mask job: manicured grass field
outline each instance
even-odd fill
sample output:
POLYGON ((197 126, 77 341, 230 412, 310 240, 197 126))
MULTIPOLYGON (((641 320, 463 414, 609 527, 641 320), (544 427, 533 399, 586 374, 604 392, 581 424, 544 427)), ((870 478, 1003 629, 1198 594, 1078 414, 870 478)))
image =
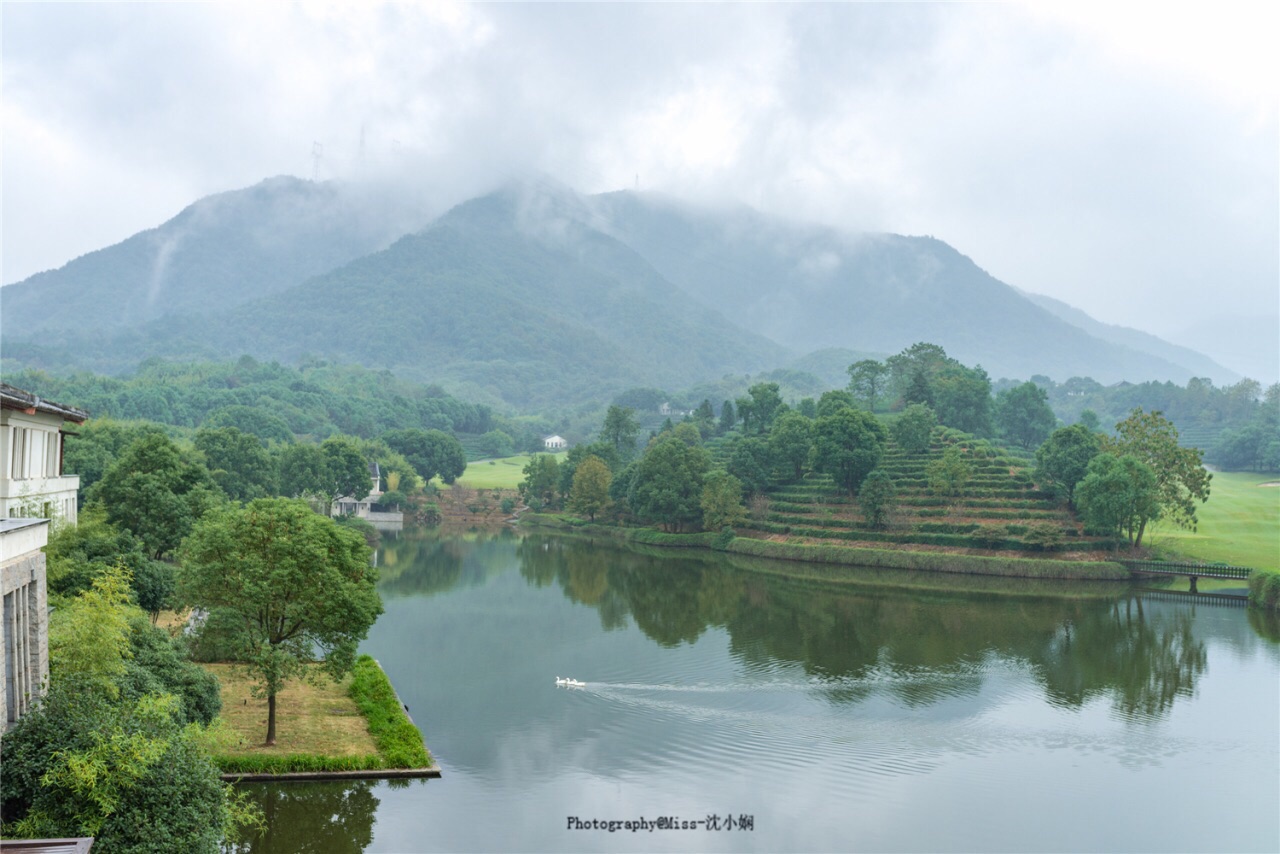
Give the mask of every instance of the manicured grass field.
POLYGON ((298 680, 291 681, 277 697, 277 744, 269 748, 264 746, 267 722, 267 703, 265 699, 254 699, 250 693, 250 681, 241 668, 228 664, 203 664, 221 681, 223 706, 221 718, 241 736, 241 744, 225 747, 224 752, 230 756, 285 756, 293 754, 306 754, 323 756, 360 756, 378 754, 378 749, 356 704, 347 694, 350 676, 338 683, 325 679, 319 686, 298 680))
MULTIPOLYGON (((491 489, 495 488, 516 489, 524 477, 523 469, 533 455, 524 454, 515 456, 490 460, 481 460, 468 463, 466 470, 458 480, 460 484, 473 489, 491 489)), ((564 452, 554 455, 559 459, 564 459, 564 452)), ((442 486, 437 479, 436 486, 442 486)))
POLYGON ((1155 549, 1197 559, 1280 571, 1280 487, 1265 487, 1259 485, 1280 480, 1275 474, 1214 472, 1209 501, 1198 508, 1199 526, 1195 533, 1164 524, 1157 525, 1148 535, 1148 542, 1155 549))

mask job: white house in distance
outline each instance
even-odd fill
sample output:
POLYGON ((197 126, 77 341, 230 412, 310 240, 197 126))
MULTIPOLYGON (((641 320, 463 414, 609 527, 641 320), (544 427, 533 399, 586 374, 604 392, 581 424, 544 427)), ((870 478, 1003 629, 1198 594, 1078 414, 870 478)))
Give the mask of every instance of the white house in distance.
POLYGON ((48 613, 45 554, 42 550, 47 543, 50 517, 57 516, 72 523, 76 522, 79 476, 62 474, 64 422, 84 423, 88 416, 84 411, 43 400, 25 391, 0 383, 0 593, 3 603, 0 624, 0 656, 4 663, 4 678, 0 685, 0 707, 4 708, 0 728, 8 730, 42 693, 48 678, 48 613))
POLYGON ((559 435, 553 435, 544 438, 543 443, 546 450, 556 451, 566 449, 569 442, 559 435))
POLYGON ((358 500, 350 496, 343 496, 332 503, 331 516, 349 515, 365 519, 381 529, 392 530, 399 530, 403 522, 404 515, 401 511, 381 510, 373 509, 382 495, 380 465, 376 462, 371 462, 368 467, 371 480, 371 490, 366 497, 358 500))

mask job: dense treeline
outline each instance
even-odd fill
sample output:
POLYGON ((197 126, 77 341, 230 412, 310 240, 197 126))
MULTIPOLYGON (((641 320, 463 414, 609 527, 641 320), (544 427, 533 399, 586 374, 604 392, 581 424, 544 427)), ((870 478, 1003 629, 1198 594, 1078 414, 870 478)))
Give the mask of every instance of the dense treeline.
POLYGON ((120 378, 82 372, 61 378, 41 371, 22 371, 6 376, 6 382, 42 396, 85 409, 95 418, 143 420, 182 427, 234 427, 263 438, 287 441, 298 435, 320 439, 340 433, 369 439, 393 429, 416 428, 481 434, 494 428, 491 409, 456 399, 437 386, 411 384, 387 372, 313 361, 296 368, 259 362, 246 355, 233 363, 173 363, 151 358, 131 376, 120 378))

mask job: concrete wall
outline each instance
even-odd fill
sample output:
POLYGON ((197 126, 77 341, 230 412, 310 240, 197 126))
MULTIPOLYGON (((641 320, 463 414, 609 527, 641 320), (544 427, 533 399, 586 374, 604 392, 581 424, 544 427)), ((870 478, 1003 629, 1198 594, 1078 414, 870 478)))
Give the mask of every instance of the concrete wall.
POLYGON ((2 728, 8 729, 43 693, 48 680, 48 610, 45 555, 41 550, 47 541, 48 521, 43 519, 0 519, 0 592, 3 596, 2 618, 0 622, 0 655, 4 664, 4 677, 0 687, 0 706, 3 710, 2 728))

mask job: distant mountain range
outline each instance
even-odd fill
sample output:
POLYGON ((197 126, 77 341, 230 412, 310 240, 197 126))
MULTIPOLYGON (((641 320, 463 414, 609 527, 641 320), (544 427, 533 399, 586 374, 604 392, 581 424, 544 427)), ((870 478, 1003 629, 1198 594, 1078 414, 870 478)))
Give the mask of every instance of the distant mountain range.
POLYGON ((1104 325, 1062 302, 1021 292, 996 280, 942 240, 886 234, 855 234, 783 220, 745 209, 716 211, 629 191, 586 198, 547 181, 517 184, 459 205, 420 230, 405 231, 413 215, 375 202, 342 185, 276 177, 250 188, 201 199, 161 226, 0 290, 0 332, 5 360, 35 367, 123 372, 148 357, 223 359, 244 354, 290 362, 309 357, 362 363, 421 380, 443 382, 464 396, 522 407, 600 400, 629 385, 679 388, 699 381, 787 366, 839 382, 840 361, 849 356, 894 353, 917 341, 933 341, 966 364, 981 363, 993 377, 1088 376, 1105 383, 1209 376, 1221 384, 1237 375, 1194 351, 1134 330, 1104 325))

